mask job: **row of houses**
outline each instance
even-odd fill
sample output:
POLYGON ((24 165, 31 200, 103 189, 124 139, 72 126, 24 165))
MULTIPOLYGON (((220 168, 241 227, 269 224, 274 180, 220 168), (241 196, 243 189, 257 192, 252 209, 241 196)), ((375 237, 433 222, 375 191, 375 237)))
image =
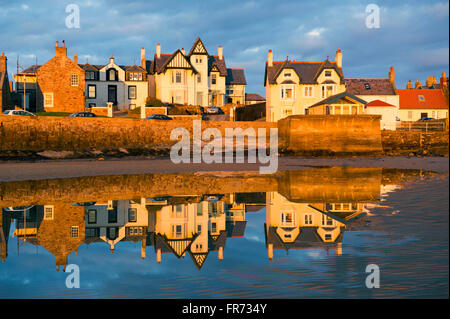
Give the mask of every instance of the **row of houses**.
POLYGON ((266 120, 271 123, 291 115, 320 114, 377 114, 382 116, 381 123, 381 129, 395 129, 397 121, 416 121, 425 117, 431 117, 435 119, 448 118, 448 79, 443 71, 438 84, 435 77, 429 77, 424 86, 417 80, 414 89, 410 81, 405 89, 397 89, 395 83, 395 72, 392 66, 386 78, 344 78, 342 61, 343 57, 342 51, 338 49, 332 62, 328 57, 323 61, 298 61, 294 60, 274 61, 272 49, 269 51, 265 68, 264 86, 266 87, 266 120))
MULTIPOLYGON (((217 55, 210 55, 201 39, 197 38, 188 53, 182 48, 168 54, 162 53, 161 45, 157 44, 153 59, 147 59, 144 47, 140 52, 140 65, 120 65, 112 54, 107 62, 101 65, 85 63, 79 64, 77 53, 71 60, 67 54, 67 48, 64 40, 60 46, 56 41, 54 57, 43 65, 34 65, 14 75, 16 85, 17 105, 33 112, 39 111, 58 112, 72 112, 83 111, 85 107, 105 107, 109 101, 119 110, 129 110, 146 105, 147 100, 156 100, 170 104, 208 106, 212 105, 221 106, 228 104, 244 105, 246 81, 244 68, 227 68, 222 46, 218 46, 217 55)), ((4 57, 5 71, 0 71, 0 74, 6 73, 6 57, 4 57)), ((12 102, 8 101, 1 105, 11 106, 12 102)), ((13 90, 11 85, 5 92, 13 90)), ((9 87, 9 80, 4 81, 9 87)))

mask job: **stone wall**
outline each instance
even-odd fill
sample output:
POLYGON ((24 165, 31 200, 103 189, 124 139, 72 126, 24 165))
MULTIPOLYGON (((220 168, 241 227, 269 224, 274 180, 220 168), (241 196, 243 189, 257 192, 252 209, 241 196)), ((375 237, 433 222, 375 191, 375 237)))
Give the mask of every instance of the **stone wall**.
POLYGON ((377 115, 294 115, 278 121, 279 135, 279 147, 281 152, 310 155, 357 154, 377 154, 382 152, 380 125, 381 116, 377 115))
POLYGON ((382 141, 383 149, 386 154, 401 155, 431 154, 438 155, 444 155, 448 154, 449 140, 448 132, 425 132, 403 131, 382 131, 382 141))

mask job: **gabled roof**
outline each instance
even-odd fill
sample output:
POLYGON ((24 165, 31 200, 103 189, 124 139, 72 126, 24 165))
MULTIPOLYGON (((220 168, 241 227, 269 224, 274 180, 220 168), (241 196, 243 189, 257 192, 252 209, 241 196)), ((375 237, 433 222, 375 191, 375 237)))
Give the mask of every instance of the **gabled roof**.
POLYGON ((329 97, 325 99, 310 106, 309 108, 312 107, 320 105, 328 105, 333 103, 339 100, 347 97, 356 101, 363 104, 366 104, 367 102, 347 92, 343 92, 329 97))
POLYGON ((199 36, 194 42, 194 43, 188 55, 189 56, 191 56, 193 54, 202 54, 209 55, 206 49, 206 48, 200 38, 199 36))
POLYGON ((209 253, 210 252, 200 252, 194 253, 189 250, 189 254, 191 257, 196 267, 200 270, 202 267, 209 253))
POLYGON ((209 233, 208 250, 210 251, 214 251, 219 249, 219 247, 225 247, 226 240, 228 233, 227 231, 221 231, 219 235, 216 235, 214 236, 210 234, 209 233))
POLYGON ((136 65, 135 63, 134 65, 130 66, 123 66, 125 67, 125 71, 130 72, 145 72, 144 68, 141 67, 136 65))
POLYGON ((218 56, 210 56, 208 60, 208 73, 210 73, 214 65, 216 65, 220 72, 220 76, 227 76, 227 70, 225 60, 225 56, 224 58, 223 56, 221 61, 218 56))
POLYGON ((393 105, 380 100, 375 100, 366 104, 366 107, 397 107, 393 105))
POLYGON ((265 101, 265 98, 259 94, 255 93, 246 93, 245 96, 246 101, 265 101))
POLYGON ((246 85, 246 81, 244 69, 227 69, 227 73, 226 82, 227 85, 246 85))
POLYGON ((179 259, 188 249, 192 243, 199 234, 194 234, 192 237, 179 239, 168 239, 165 235, 157 234, 155 236, 155 249, 160 248, 162 252, 172 252, 179 259))
POLYGON ((335 61, 331 61, 327 60, 320 62, 294 61, 284 60, 286 61, 279 61, 273 62, 273 66, 269 66, 266 62, 264 86, 266 85, 266 81, 268 80, 269 84, 276 84, 276 79, 281 73, 283 69, 293 69, 296 73, 300 79, 300 83, 305 84, 317 84, 317 79, 324 69, 334 69, 337 73, 341 80, 341 84, 345 83, 344 82, 344 78, 342 68, 338 68, 335 61))
POLYGON ((96 71, 94 72, 100 71, 98 70, 100 69, 95 66, 88 63, 84 64, 79 64, 80 67, 85 71, 96 71))
POLYGON ((179 68, 187 68, 191 69, 195 72, 193 73, 198 73, 196 69, 194 68, 190 62, 182 52, 179 48, 172 54, 161 54, 159 59, 156 55, 155 53, 154 64, 154 72, 161 73, 165 72, 168 68, 176 68, 178 67, 173 67, 170 65, 173 60, 175 64, 175 60, 177 57, 178 61, 177 62, 182 64, 185 66, 179 66, 179 68))
POLYGON ((399 108, 402 109, 448 109, 449 106, 441 90, 439 89, 397 89, 400 99, 400 103, 399 108))
POLYGON ((394 87, 388 78, 346 78, 345 81, 346 87, 346 91, 351 94, 358 95, 396 95, 395 89, 394 87))
POLYGON ((246 225, 246 221, 235 221, 233 222, 226 222, 227 237, 243 237, 245 232, 246 225))
POLYGON ((42 66, 40 65, 33 65, 29 67, 28 68, 21 72, 18 73, 32 74, 35 74, 40 67, 42 66))

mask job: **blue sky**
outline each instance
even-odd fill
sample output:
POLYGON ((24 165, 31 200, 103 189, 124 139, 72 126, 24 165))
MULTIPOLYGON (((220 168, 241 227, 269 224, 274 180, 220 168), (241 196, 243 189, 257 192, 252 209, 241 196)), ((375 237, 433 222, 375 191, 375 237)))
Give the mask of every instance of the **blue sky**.
POLYGON ((449 70, 449 1, 361 1, 345 0, 341 1, 247 0, 204 0, 176 1, 172 0, 132 1, 109 0, 31 1, 10 1, 0 0, 0 25, 1 33, 0 48, 8 57, 9 74, 16 71, 17 55, 20 55, 20 64, 25 67, 35 64, 36 58, 39 64, 44 63, 53 56, 55 41, 65 39, 70 57, 77 51, 80 63, 105 64, 113 53, 118 64, 139 64, 141 47, 146 47, 147 59, 154 56, 156 43, 161 43, 163 53, 170 53, 183 46, 188 52, 197 36, 201 37, 210 54, 217 55, 217 46, 222 45, 228 67, 245 68, 248 85, 247 92, 257 92, 265 95, 264 80, 264 68, 268 50, 273 49, 275 60, 291 59, 313 61, 322 61, 329 55, 332 60, 338 47, 343 51, 343 69, 345 77, 387 77, 390 65, 395 67, 397 88, 404 88, 408 80, 420 78, 423 84, 427 76, 433 75, 439 80, 441 72, 449 70), (380 28, 369 29, 365 25, 366 16, 365 9, 370 2, 380 6, 380 28), (80 9, 80 29, 66 28, 66 7, 70 4, 77 4, 80 9))

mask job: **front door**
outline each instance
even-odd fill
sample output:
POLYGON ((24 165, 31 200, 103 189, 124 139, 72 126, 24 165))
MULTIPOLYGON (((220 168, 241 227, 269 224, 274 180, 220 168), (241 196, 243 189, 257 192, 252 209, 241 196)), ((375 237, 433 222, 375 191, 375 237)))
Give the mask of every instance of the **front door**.
POLYGON ((117 86, 115 85, 108 85, 108 102, 112 102, 114 104, 112 105, 117 105, 117 86))

